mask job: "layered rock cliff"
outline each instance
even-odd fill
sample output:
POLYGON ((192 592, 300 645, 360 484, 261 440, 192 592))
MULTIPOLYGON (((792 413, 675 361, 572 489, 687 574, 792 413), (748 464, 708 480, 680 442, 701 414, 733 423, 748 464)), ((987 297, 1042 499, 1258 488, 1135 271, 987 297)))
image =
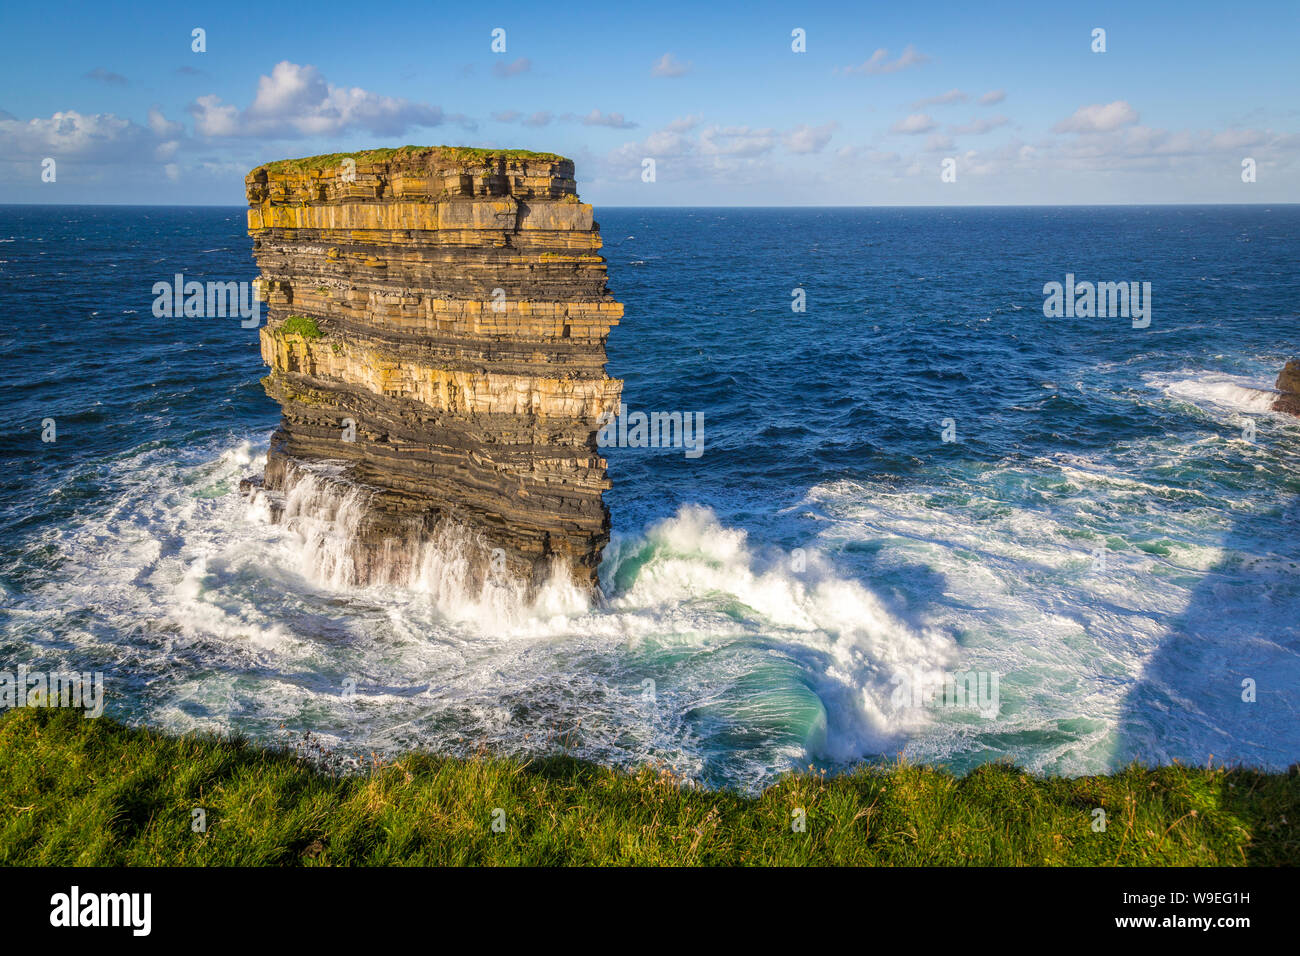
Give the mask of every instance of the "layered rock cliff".
POLYGON ((1275 411, 1288 413, 1300 416, 1300 360, 1292 359, 1287 362, 1277 379, 1276 386, 1281 393, 1275 401, 1273 407, 1275 411))
POLYGON ((606 466, 595 445, 599 417, 618 409, 621 383, 605 375, 605 339, 624 311, 608 292, 598 224, 576 194, 573 162, 558 156, 520 151, 408 147, 276 162, 255 168, 246 178, 249 227, 268 319, 261 331, 261 354, 271 369, 263 384, 284 412, 268 456, 264 488, 275 516, 347 523, 345 538, 330 574, 350 584, 409 583, 421 574, 454 574, 470 589, 501 574, 532 587, 557 573, 590 590, 609 531, 606 466))

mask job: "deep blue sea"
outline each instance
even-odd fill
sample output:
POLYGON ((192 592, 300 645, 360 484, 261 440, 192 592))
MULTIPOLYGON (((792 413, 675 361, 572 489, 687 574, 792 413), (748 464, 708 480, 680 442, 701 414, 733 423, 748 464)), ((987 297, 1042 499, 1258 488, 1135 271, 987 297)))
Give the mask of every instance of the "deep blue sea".
POLYGON ((627 309, 607 348, 630 410, 702 412, 706 445, 698 459, 671 448, 609 448, 614 539, 603 563, 604 605, 555 594, 529 607, 450 599, 436 588, 343 589, 314 576, 300 537, 237 494, 237 480, 258 470, 279 412, 262 391, 257 332, 234 319, 155 319, 152 286, 180 272, 188 279, 245 281, 256 276, 242 208, 0 207, 0 544, 0 665, 104 671, 112 716, 171 729, 240 731, 270 742, 307 729, 345 754, 422 748, 442 752, 559 750, 623 766, 657 761, 704 785, 754 789, 797 765, 835 769, 900 753, 960 769, 1003 758, 1046 773, 1090 774, 1136 759, 1283 767, 1300 759, 1300 420, 1271 413, 1272 383, 1287 358, 1300 356, 1300 207, 598 209, 612 291, 627 309), (1136 329, 1128 318, 1045 318, 1043 285, 1080 280, 1151 282, 1150 326, 1136 329), (996 714, 936 702, 899 705, 907 681, 969 671, 998 677, 996 714), (42 441, 43 420, 55 420, 56 441, 42 441))

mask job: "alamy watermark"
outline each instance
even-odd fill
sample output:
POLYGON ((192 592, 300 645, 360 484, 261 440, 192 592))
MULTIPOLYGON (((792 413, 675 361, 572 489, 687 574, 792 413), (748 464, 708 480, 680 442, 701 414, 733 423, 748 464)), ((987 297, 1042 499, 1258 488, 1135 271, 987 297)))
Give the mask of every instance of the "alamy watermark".
POLYGON ((648 414, 641 411, 629 412, 626 404, 620 404, 617 416, 610 412, 602 412, 598 419, 597 445, 602 448, 617 447, 685 448, 685 458, 692 459, 699 458, 704 452, 704 417, 702 412, 653 412, 648 414))
POLYGON ((15 671, 0 670, 0 709, 31 707, 57 707, 83 709, 87 719, 101 717, 104 707, 104 676, 102 672, 44 671, 30 670, 27 665, 19 665, 15 671))
POLYGON ((1152 287, 1150 282, 1075 282, 1074 273, 1066 273, 1065 282, 1050 281, 1043 286, 1044 301, 1042 314, 1049 318, 1123 317, 1132 319, 1132 327, 1136 329, 1147 328, 1151 322, 1152 300, 1152 287))
POLYGON ((50 899, 51 910, 49 920, 51 926, 58 928, 96 927, 116 927, 129 928, 136 937, 148 936, 151 931, 152 895, 147 892, 116 893, 104 892, 82 892, 78 885, 72 885, 69 892, 53 894, 50 899))
POLYGON ((978 711, 983 719, 995 719, 1000 711, 999 678, 998 673, 975 671, 943 673, 914 670, 895 672, 890 681, 896 685, 890 696, 890 703, 895 711, 937 708, 978 711))
POLYGON ((152 293, 155 297, 152 309, 155 318, 197 318, 240 317, 242 328, 257 328, 261 321, 261 303, 253 282, 186 281, 183 274, 177 273, 171 282, 160 281, 153 284, 152 293))

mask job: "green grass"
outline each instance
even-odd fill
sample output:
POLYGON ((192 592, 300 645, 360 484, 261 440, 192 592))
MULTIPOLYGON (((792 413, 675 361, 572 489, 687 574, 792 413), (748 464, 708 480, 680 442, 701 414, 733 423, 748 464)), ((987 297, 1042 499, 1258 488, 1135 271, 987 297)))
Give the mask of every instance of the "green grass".
POLYGON ((409 145, 395 148, 377 148, 351 152, 342 152, 275 161, 258 167, 272 173, 292 171, 310 172, 339 166, 345 159, 351 158, 359 164, 385 161, 427 151, 437 151, 444 162, 467 165, 477 165, 494 158, 507 159, 533 159, 551 161, 562 161, 566 158, 554 153, 515 149, 501 149, 446 146, 420 146, 409 145))
POLYGON ((1231 865, 1300 863, 1300 776, 1243 770, 1131 767, 1113 775, 1072 779, 1036 777, 1005 765, 988 765, 960 779, 938 769, 903 764, 838 776, 790 775, 755 799, 692 788, 651 767, 629 774, 558 756, 528 763, 488 756, 465 760, 413 754, 345 777, 323 772, 294 753, 223 738, 170 736, 64 710, 21 709, 0 719, 0 863, 102 865, 774 864, 893 865, 1231 865), (1100 806, 1109 816, 1105 832, 1092 831, 1093 811, 1100 806), (206 809, 207 832, 192 831, 192 809, 206 809), (791 829, 796 809, 805 812, 806 832, 791 829), (504 833, 491 828, 496 807, 504 811, 504 833))
POLYGON ((299 315, 289 315, 280 327, 281 332, 298 335, 305 339, 321 338, 322 334, 316 321, 311 317, 299 315))

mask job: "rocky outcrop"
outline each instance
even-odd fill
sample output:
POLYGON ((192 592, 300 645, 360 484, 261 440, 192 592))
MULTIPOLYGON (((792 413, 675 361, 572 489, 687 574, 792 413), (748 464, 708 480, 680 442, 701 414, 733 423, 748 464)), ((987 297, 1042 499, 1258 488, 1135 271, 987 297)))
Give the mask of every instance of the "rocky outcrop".
POLYGON ((1273 407, 1274 411, 1282 412, 1300 416, 1300 360, 1291 359, 1287 362, 1277 380, 1276 387, 1281 393, 1275 401, 1273 407))
POLYGON ((499 574, 534 587, 555 572, 590 590, 609 531, 606 466, 596 447, 597 419, 618 409, 621 383, 605 375, 605 339, 624 311, 607 290, 600 236, 591 207, 577 200, 573 162, 558 156, 520 151, 408 147, 269 163, 246 176, 249 227, 268 319, 261 332, 261 354, 271 370, 263 385, 283 409, 260 490, 280 518, 315 508, 317 518, 349 521, 344 554, 338 555, 332 577, 354 584, 407 583, 426 572, 431 548, 438 568, 455 570, 471 589, 499 574), (309 477, 316 503, 292 502, 294 489, 309 477))

